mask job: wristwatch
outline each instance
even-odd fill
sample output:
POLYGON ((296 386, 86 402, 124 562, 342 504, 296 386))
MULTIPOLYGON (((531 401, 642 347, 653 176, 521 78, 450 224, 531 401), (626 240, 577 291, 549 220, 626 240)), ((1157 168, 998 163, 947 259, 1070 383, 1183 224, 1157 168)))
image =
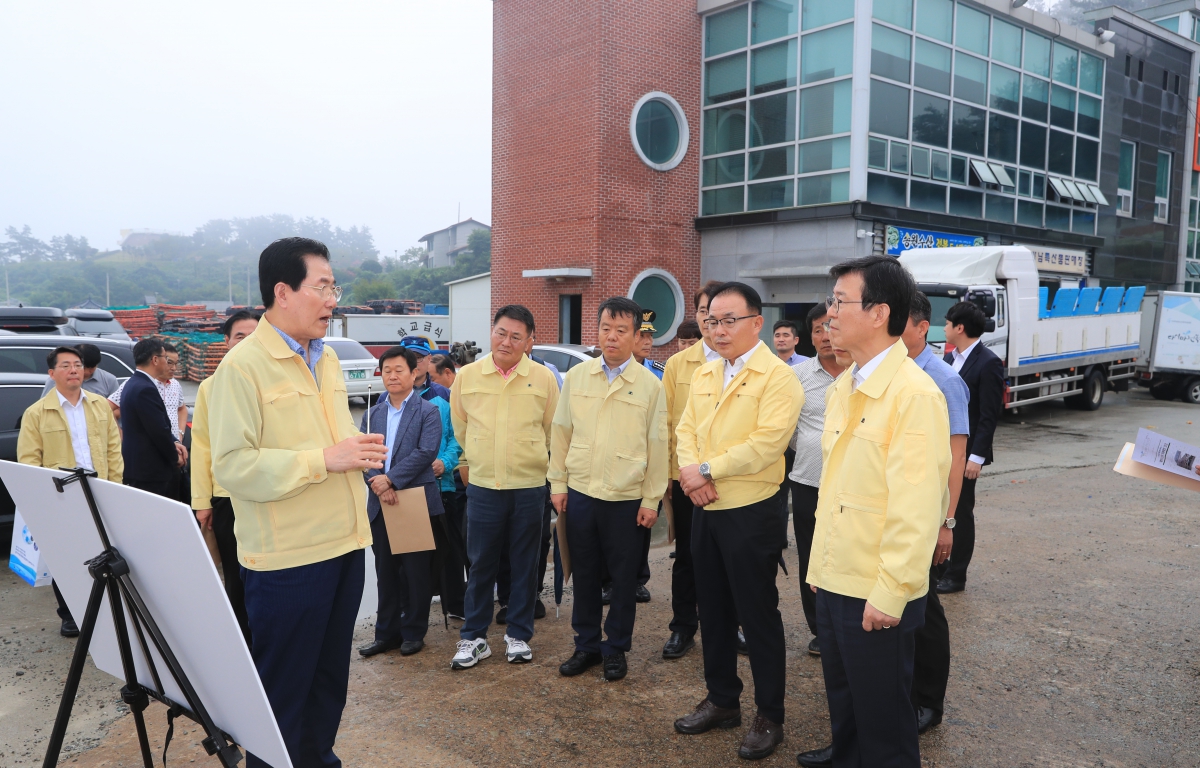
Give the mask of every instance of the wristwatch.
POLYGON ((711 471, 710 466, 708 462, 704 462, 699 465, 698 470, 701 475, 707 480, 712 481, 711 471))
POLYGON ((943 524, 944 527, 950 530, 954 529, 956 523, 955 518, 951 517, 947 517, 943 524))

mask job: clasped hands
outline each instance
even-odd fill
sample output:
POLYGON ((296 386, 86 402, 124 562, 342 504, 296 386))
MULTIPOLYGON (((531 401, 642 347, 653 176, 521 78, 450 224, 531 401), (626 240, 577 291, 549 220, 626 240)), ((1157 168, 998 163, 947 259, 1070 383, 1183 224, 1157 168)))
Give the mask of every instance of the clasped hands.
POLYGON ((371 489, 379 498, 382 503, 390 505, 397 503, 397 499, 393 484, 386 474, 379 474, 368 479, 368 483, 371 489))
POLYGON ((713 482, 699 473, 699 464, 693 464, 681 468, 679 481, 681 488, 695 506, 704 507, 718 500, 719 496, 713 482))

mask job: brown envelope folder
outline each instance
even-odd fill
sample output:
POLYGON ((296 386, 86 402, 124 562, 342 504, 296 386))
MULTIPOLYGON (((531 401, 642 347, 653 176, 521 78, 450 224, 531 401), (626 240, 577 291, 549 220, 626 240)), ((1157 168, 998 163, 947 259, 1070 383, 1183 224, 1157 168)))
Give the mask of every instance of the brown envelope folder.
POLYGON ((392 505, 381 502, 382 512, 390 543, 392 554, 398 554, 434 550, 435 546, 424 487, 415 487, 396 491, 397 503, 392 505))
POLYGON ((1134 444, 1126 443, 1118 458, 1114 471, 1125 475, 1189 490, 1200 491, 1200 478, 1192 480, 1159 468, 1138 462, 1133 459, 1134 444))

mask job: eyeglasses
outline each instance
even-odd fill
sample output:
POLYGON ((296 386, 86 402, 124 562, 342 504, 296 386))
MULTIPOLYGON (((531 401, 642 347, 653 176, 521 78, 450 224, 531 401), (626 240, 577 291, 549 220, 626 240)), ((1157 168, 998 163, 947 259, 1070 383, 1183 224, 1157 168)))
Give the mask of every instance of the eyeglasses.
POLYGON ((84 370, 84 366, 80 363, 63 363, 55 366, 55 370, 68 371, 80 371, 84 370))
POLYGON ((820 326, 826 333, 830 332, 831 328, 831 324, 830 320, 820 324, 820 326))
POLYGON ((509 335, 509 333, 502 329, 494 329, 493 333, 499 340, 510 340, 515 344, 520 344, 525 342, 528 338, 518 333, 509 335))
POLYGON ((840 313, 843 304, 863 304, 863 301, 848 301, 840 299, 841 298, 830 296, 825 301, 827 308, 836 312, 840 313))
POLYGON ((339 302, 343 295, 343 287, 335 285, 328 285, 318 286, 302 284, 301 287, 309 288, 317 292, 323 301, 332 296, 335 302, 339 302))
POLYGON ((759 315, 750 315, 738 317, 726 317, 717 319, 709 318, 704 321, 703 325, 710 330, 714 329, 719 325, 724 325, 727 329, 731 329, 738 321, 752 318, 760 316, 759 315))

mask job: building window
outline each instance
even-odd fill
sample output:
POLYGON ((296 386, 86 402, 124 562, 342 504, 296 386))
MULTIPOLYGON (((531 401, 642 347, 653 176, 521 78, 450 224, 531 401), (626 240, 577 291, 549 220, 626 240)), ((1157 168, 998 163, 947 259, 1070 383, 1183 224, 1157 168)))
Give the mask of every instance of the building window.
POLYGON ((1135 172, 1136 146, 1130 142, 1122 141, 1120 147, 1118 175, 1118 196, 1117 215, 1131 217, 1133 210, 1133 184, 1135 172))
POLYGON ((1170 180, 1172 156, 1169 152, 1158 151, 1157 160, 1154 221, 1164 223, 1168 222, 1169 216, 1169 202, 1170 180))
POLYGON ((674 276, 664 270, 651 268, 643 271, 632 282, 627 296, 637 303, 641 308, 656 311, 654 345, 659 346, 667 343, 674 339, 677 328, 684 317, 685 305, 682 290, 674 276))
POLYGON ((570 344, 582 344, 582 295, 560 295, 559 343, 570 344))
POLYGON ((680 105, 669 95, 659 92, 650 92, 637 101, 631 114, 630 133, 634 149, 645 164, 658 171, 671 170, 681 162, 687 151, 689 134, 686 118, 680 105))

